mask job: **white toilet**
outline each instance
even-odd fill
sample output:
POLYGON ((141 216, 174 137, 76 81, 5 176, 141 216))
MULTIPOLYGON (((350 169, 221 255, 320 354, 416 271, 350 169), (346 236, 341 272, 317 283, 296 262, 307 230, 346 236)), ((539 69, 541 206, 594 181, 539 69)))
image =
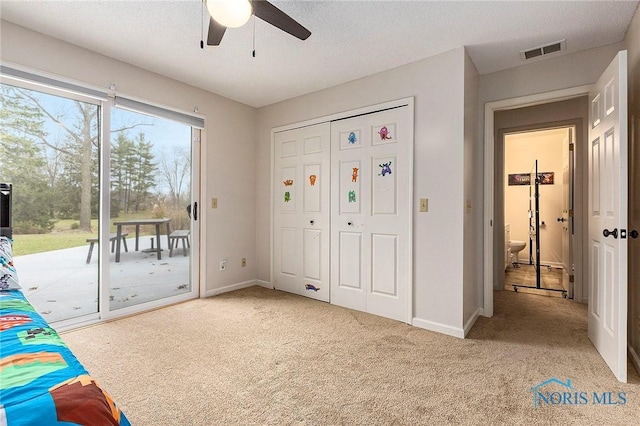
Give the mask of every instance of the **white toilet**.
POLYGON ((526 241, 510 240, 509 243, 510 257, 510 261, 514 267, 517 267, 519 259, 518 256, 519 252, 523 250, 526 246, 526 241))

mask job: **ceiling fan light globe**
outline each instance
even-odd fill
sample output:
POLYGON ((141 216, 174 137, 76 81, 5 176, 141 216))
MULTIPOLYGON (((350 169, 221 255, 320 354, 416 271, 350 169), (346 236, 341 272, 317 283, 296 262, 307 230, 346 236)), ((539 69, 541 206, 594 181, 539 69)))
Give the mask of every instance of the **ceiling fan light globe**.
POLYGON ((246 0, 206 0, 207 8, 212 18, 225 27, 232 28, 240 27, 246 23, 252 14, 252 7, 250 1, 246 0))

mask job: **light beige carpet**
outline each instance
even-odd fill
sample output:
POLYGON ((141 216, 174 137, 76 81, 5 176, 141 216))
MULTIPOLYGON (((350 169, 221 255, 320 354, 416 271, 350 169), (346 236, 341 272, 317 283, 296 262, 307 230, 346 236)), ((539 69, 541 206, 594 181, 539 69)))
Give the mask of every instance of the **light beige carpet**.
MULTIPOLYGON (((640 380, 630 364, 630 384, 617 381, 587 338, 586 307, 567 300, 504 291, 495 293, 495 317, 479 319, 466 340, 457 339, 390 320, 261 287, 253 287, 207 299, 197 300, 104 324, 66 333, 62 336, 91 373, 114 398, 134 425, 331 425, 526 424, 625 425, 638 424, 640 417, 640 380), (532 387, 549 379, 571 380, 572 392, 586 392, 589 404, 541 404, 535 409, 532 387), (627 404, 592 404, 592 393, 612 393, 618 403, 622 391, 627 404)), ((556 383, 540 388, 548 393, 568 391, 556 383)))

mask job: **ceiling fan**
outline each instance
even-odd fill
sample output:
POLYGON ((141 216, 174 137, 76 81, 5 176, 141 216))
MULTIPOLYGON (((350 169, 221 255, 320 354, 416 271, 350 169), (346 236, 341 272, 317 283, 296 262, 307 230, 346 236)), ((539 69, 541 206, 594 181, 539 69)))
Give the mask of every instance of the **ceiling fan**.
POLYGON ((207 45, 212 46, 219 46, 227 28, 238 27, 244 25, 252 14, 253 15, 274 26, 302 40, 306 40, 312 33, 288 15, 266 0, 206 0, 208 11, 209 9, 210 19, 207 40, 207 45))

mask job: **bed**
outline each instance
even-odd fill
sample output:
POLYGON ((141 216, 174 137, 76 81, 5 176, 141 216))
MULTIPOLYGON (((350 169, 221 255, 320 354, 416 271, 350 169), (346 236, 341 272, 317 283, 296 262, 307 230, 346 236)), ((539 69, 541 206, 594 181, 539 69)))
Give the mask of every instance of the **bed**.
POLYGON ((22 293, 12 256, 11 239, 0 235, 0 426, 35 425, 130 425, 129 421, 106 391, 93 379, 56 332, 33 307, 22 293))

